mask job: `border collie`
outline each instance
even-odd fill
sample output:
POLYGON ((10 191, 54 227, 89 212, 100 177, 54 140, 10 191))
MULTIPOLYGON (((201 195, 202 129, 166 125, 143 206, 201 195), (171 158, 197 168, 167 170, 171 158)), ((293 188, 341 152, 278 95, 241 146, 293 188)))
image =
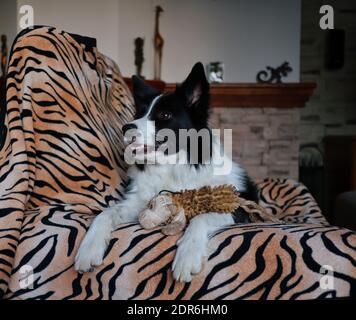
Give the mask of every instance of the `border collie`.
MULTIPOLYGON (((224 174, 216 174, 215 160, 221 155, 220 144, 211 137, 211 142, 207 153, 210 161, 206 161, 202 151, 207 148, 202 142, 195 148, 199 149, 198 156, 193 159, 189 156, 193 148, 189 141, 184 147, 180 140, 176 141, 175 155, 185 158, 187 162, 180 162, 175 164, 158 162, 154 163, 134 164, 129 169, 130 185, 123 201, 107 209, 97 216, 94 220, 81 244, 75 259, 75 269, 79 272, 89 272, 94 267, 102 264, 104 254, 107 248, 112 232, 119 224, 137 222, 139 213, 145 209, 151 199, 162 190, 179 191, 185 189, 194 189, 209 185, 214 186, 225 184, 233 184, 243 197, 250 200, 258 201, 258 190, 245 171, 238 164, 233 162, 222 152, 224 162, 229 164, 230 170, 224 174)), ((133 150, 133 158, 147 160, 153 156, 163 159, 172 158, 172 153, 157 150, 166 142, 159 133, 163 129, 169 129, 177 134, 182 129, 199 131, 204 129, 211 132, 208 126, 209 110, 209 85, 206 79, 203 65, 197 62, 185 81, 172 93, 162 93, 144 83, 140 78, 133 76, 133 88, 136 111, 135 120, 123 126, 123 131, 128 149, 133 150), (128 137, 127 131, 133 131, 138 134, 133 137, 128 137)), ((178 246, 172 267, 174 279, 183 282, 190 282, 193 275, 200 272, 208 255, 208 245, 209 237, 220 229, 241 222, 249 222, 246 214, 240 209, 232 214, 208 213, 194 217, 178 242, 178 246)))

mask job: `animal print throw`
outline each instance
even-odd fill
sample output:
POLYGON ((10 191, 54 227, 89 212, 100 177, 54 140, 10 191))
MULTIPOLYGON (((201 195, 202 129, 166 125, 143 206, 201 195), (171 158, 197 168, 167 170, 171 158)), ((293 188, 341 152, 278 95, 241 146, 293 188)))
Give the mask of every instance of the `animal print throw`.
POLYGON ((122 156, 123 144, 121 126, 132 119, 134 111, 132 98, 115 63, 98 51, 95 45, 91 45, 77 37, 51 27, 38 27, 20 32, 12 48, 7 77, 7 102, 0 147, 0 297, 7 299, 303 299, 345 297, 356 294, 356 232, 329 225, 323 217, 314 199, 303 185, 288 179, 267 179, 259 183, 261 205, 283 223, 253 223, 234 225, 215 234, 210 241, 210 252, 203 271, 186 284, 175 282, 172 277, 171 266, 179 236, 164 236, 159 229, 144 230, 137 224, 120 225, 114 232, 102 265, 90 273, 78 274, 73 267, 75 254, 94 217, 103 209, 120 200, 125 186, 126 166, 122 156), (332 286, 323 280, 329 271, 332 276, 332 286))

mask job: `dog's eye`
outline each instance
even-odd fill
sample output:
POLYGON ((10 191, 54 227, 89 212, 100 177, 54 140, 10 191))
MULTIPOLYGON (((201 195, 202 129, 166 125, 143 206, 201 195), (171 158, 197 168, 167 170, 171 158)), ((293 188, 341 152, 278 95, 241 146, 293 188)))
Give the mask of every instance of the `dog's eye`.
POLYGON ((172 117, 172 113, 168 111, 162 111, 158 112, 158 118, 161 120, 170 120, 172 117))

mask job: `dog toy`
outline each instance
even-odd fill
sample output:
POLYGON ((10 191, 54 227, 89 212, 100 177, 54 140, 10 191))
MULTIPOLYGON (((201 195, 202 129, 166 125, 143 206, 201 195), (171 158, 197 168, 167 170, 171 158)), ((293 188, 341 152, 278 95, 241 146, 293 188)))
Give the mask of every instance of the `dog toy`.
POLYGON ((234 213, 238 208, 242 208, 247 214, 252 222, 259 222, 263 221, 276 222, 281 222, 262 207, 256 203, 240 197, 235 187, 231 185, 220 185, 222 186, 212 187, 208 186, 197 189, 189 190, 185 190, 178 192, 172 192, 167 190, 163 190, 150 201, 147 208, 139 214, 139 221, 142 227, 146 229, 150 229, 162 225, 162 232, 167 235, 174 235, 184 230, 189 220, 198 215, 210 212, 223 213, 234 213))

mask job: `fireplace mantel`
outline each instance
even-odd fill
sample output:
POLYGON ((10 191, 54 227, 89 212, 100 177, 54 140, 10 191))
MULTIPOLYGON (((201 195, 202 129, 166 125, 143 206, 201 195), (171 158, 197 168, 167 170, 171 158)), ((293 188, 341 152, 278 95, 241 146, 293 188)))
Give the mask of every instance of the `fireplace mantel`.
MULTIPOLYGON (((291 108, 297 108, 304 107, 316 87, 316 83, 294 83, 272 84, 242 83, 226 83, 224 84, 213 84, 210 86, 211 100, 212 107, 237 108, 256 107, 291 108)), ((165 91, 169 92, 175 89, 176 84, 166 84, 165 91)))
MULTIPOLYGON (((293 83, 271 84, 245 83, 224 83, 220 84, 211 84, 210 88, 211 100, 211 106, 217 108, 247 108, 251 107, 268 108, 297 108, 304 107, 316 87, 316 83, 293 83)), ((166 92, 171 92, 175 90, 176 84, 170 83, 165 83, 161 81, 149 80, 147 82, 157 88, 166 92)), ((131 89, 131 78, 125 78, 126 82, 131 89)))

